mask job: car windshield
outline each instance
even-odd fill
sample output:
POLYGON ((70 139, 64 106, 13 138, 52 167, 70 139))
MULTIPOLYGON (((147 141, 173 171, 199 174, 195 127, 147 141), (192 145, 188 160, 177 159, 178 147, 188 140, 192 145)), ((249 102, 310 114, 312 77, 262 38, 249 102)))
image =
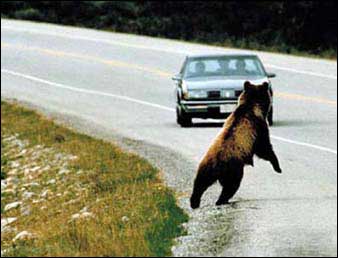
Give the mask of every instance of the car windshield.
POLYGON ((265 72, 263 68, 261 63, 257 57, 253 56, 218 56, 216 57, 205 57, 191 58, 187 60, 186 66, 184 70, 184 78, 204 77, 215 76, 264 76, 265 72))

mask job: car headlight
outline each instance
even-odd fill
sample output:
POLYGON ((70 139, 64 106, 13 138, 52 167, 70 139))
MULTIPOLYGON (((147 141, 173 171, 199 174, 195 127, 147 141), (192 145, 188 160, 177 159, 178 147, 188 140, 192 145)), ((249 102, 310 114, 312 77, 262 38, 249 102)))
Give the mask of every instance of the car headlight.
POLYGON ((208 95, 206 91, 202 90, 191 90, 187 92, 187 96, 188 98, 197 99, 207 98, 208 95))
POLYGON ((235 92, 232 90, 222 90, 221 92, 221 96, 224 98, 231 98, 235 97, 235 92))

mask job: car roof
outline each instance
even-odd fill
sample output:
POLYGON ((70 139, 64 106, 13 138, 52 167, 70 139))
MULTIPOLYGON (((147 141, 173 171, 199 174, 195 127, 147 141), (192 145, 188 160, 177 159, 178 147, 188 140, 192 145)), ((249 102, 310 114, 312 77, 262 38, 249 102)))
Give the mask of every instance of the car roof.
POLYGON ((258 57, 257 55, 249 53, 213 53, 211 54, 197 54, 187 55, 188 60, 189 59, 200 58, 204 58, 221 57, 258 57))

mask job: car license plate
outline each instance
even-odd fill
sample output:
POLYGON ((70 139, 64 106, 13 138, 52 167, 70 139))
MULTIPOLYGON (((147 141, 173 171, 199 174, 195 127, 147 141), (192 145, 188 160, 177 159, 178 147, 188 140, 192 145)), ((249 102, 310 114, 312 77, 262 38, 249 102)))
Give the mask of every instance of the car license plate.
POLYGON ((220 113, 232 113, 235 109, 237 105, 235 104, 226 104, 224 105, 220 105, 220 113))

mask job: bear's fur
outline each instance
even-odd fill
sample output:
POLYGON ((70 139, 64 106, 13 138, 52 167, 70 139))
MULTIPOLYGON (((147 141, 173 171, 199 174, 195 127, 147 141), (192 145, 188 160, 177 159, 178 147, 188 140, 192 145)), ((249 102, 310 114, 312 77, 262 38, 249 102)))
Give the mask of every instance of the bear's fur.
POLYGON ((249 165, 253 166, 253 156, 256 155, 261 158, 270 161, 275 171, 281 174, 281 169, 277 158, 274 152, 270 141, 269 130, 266 120, 269 111, 271 107, 271 97, 269 91, 269 84, 265 83, 262 85, 253 85, 249 82, 245 82, 243 93, 240 95, 237 108, 227 119, 222 129, 212 144, 200 163, 194 185, 193 193, 191 197, 191 207, 194 209, 199 207, 202 195, 207 189, 218 180, 223 188, 222 192, 216 204, 217 205, 227 204, 238 190, 243 177, 243 170, 245 165, 249 165))

